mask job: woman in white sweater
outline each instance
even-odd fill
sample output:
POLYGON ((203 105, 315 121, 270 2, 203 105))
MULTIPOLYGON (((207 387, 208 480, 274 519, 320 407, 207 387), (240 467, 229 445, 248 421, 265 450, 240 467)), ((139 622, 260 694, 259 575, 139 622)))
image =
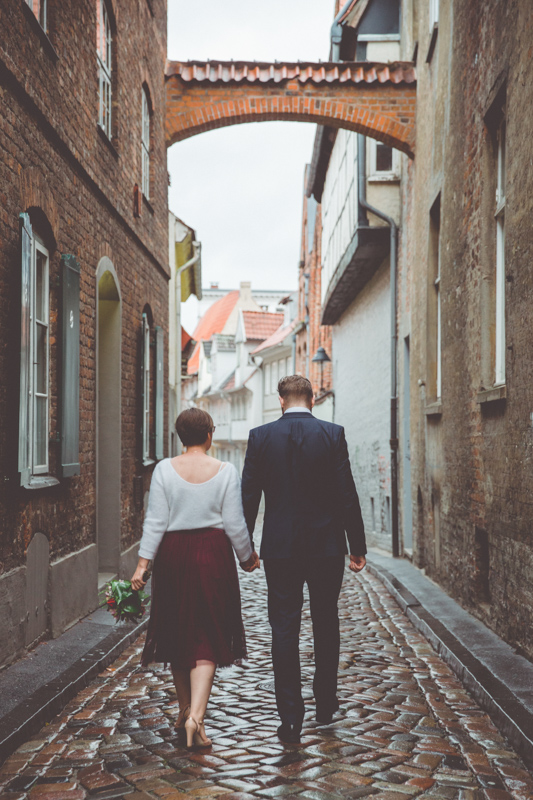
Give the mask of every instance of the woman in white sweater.
POLYGON ((212 418, 204 410, 193 408, 180 413, 175 428, 186 450, 183 455, 159 462, 153 471, 148 507, 145 517, 137 567, 132 579, 133 589, 140 589, 144 585, 143 575, 152 559, 152 603, 146 641, 141 660, 144 667, 155 660, 171 664, 180 710, 176 728, 186 728, 187 745, 209 746, 211 742, 205 734, 204 717, 216 668, 237 663, 247 655, 241 613, 239 584, 232 547, 245 571, 251 572, 259 566, 258 556, 253 550, 243 514, 239 476, 234 466, 207 456, 214 429, 212 418))

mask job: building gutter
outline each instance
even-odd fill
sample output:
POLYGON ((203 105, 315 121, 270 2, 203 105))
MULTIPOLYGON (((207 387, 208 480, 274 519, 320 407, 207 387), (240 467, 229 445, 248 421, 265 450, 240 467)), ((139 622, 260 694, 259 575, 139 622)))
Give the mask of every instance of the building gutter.
MULTIPOLYGON (((174 383, 176 416, 179 416, 181 409, 181 356, 182 352, 181 347, 181 274, 186 270, 196 265, 201 260, 201 242, 197 241, 193 241, 192 246, 195 253, 193 257, 176 270, 175 291, 176 342, 175 345, 175 379, 174 383)), ((178 450, 181 448, 178 443, 178 450)))
POLYGON ((342 40, 343 28, 341 21, 354 3, 353 0, 347 0, 335 18, 331 28, 331 54, 330 61, 340 61, 340 48, 342 40))
POLYGON ((358 185, 359 225, 363 218, 368 223, 366 212, 370 212, 387 223, 390 229, 390 295, 391 301, 390 312, 391 334, 391 384, 390 417, 391 482, 391 513, 392 535, 392 552, 394 557, 399 557, 399 519, 398 496, 398 465, 397 461, 398 445, 397 410, 397 326, 396 322, 397 310, 397 253, 398 229, 394 220, 383 212, 369 204, 366 199, 366 136, 358 134, 358 185))

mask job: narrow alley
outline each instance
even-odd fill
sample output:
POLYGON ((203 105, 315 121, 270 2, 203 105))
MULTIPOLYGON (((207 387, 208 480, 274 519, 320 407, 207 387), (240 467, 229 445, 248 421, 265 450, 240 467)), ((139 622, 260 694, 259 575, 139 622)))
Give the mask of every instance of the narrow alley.
POLYGON ((281 744, 276 735, 277 719, 273 689, 264 574, 263 570, 241 577, 245 625, 248 635, 249 660, 243 667, 218 673, 205 726, 214 746, 187 752, 172 725, 178 713, 170 672, 159 665, 143 670, 138 663, 144 637, 135 642, 55 719, 10 756, 0 771, 1 795, 7 800, 80 800, 93 796, 101 800, 125 796, 133 800, 222 797, 226 800, 299 796, 311 800, 373 796, 385 800, 425 797, 434 800, 526 800, 533 797, 533 777, 450 670, 408 620, 381 582, 367 571, 356 577, 347 571, 340 600, 341 642, 339 689, 341 709, 332 725, 319 727, 315 721, 311 688, 313 655, 310 617, 305 610, 301 638, 302 668, 307 708, 301 746, 281 744))

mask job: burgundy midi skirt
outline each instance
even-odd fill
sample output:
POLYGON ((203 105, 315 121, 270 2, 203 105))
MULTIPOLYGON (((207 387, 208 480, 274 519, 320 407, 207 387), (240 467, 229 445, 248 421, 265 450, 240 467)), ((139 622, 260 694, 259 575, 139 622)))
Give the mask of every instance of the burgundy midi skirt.
POLYGON ((240 590, 235 559, 230 541, 223 530, 214 527, 191 531, 169 531, 165 533, 153 563, 151 608, 146 641, 141 660, 143 667, 154 661, 168 663, 175 669, 191 669, 200 660, 210 661, 221 667, 237 663, 247 655, 244 629, 242 620, 240 590))

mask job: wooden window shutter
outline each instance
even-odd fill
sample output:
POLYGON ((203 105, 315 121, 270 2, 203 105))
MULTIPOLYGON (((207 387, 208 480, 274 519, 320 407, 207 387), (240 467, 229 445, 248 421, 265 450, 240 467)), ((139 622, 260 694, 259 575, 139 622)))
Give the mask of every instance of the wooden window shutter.
POLYGON ((161 327, 156 326, 155 331, 156 352, 155 375, 155 455, 157 460, 161 460, 164 456, 164 353, 164 333, 161 327))
POLYGON ((31 304, 32 293, 31 288, 33 237, 29 214, 21 213, 19 217, 20 223, 21 263, 21 329, 20 352, 20 387, 19 410, 18 455, 18 468, 21 486, 28 486, 31 478, 31 432, 32 390, 31 304))
POLYGON ((62 359, 61 382, 61 463, 62 478, 80 475, 79 449, 80 355, 80 266, 73 255, 63 255, 61 259, 62 299, 62 359))

